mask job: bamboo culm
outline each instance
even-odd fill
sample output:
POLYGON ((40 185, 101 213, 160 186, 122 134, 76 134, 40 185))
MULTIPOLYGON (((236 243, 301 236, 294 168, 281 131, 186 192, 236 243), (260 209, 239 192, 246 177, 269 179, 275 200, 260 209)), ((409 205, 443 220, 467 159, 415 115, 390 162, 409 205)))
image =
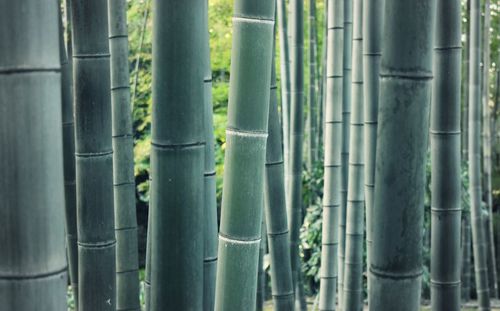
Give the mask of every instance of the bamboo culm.
POLYGON ((61 106, 61 66, 59 38, 60 16, 56 1, 31 0, 19 2, 0 0, 0 7, 0 63, 0 144, 5 147, 0 148, 0 167, 2 174, 0 193, 2 200, 0 206, 0 244, 2 248, 0 259, 0 304, 2 309, 26 311, 37 310, 66 311, 67 267, 65 249, 64 219, 63 144, 61 106))
POLYGON ((152 220, 150 254, 151 266, 150 311, 177 309, 182 310, 186 309, 201 310, 203 303, 203 266, 204 244, 203 230, 204 226, 204 184, 203 180, 205 144, 204 122, 205 96, 204 86, 205 58, 199 51, 204 51, 204 13, 204 0, 174 1, 153 0, 153 81, 152 90, 153 94, 151 156, 152 180, 151 196, 152 220))
POLYGON ((257 311, 264 311, 264 307, 266 292, 265 294, 266 282, 266 277, 264 267, 264 258, 266 251, 267 237, 265 221, 265 216, 263 216, 262 219, 261 236, 261 240, 259 250, 258 270, 257 283, 256 306, 257 311))
POLYGON ((431 202, 431 305, 433 311, 448 310, 459 310, 461 306, 460 292, 461 252, 461 174, 460 123, 461 53, 461 5, 460 0, 437 0, 437 9, 436 34, 434 48, 434 71, 433 92, 430 127, 432 191, 431 202))
POLYGON ((351 96, 352 100, 350 126, 349 174, 346 219, 344 276, 342 302, 341 310, 361 311, 363 307, 363 256, 364 234, 364 130, 364 120, 363 67, 363 34, 362 30, 363 16, 363 0, 353 0, 353 7, 352 73, 352 81, 351 96))
POLYGON ((481 207, 481 187, 480 164, 481 157, 480 146, 480 130, 481 126, 480 105, 480 35, 481 13, 480 9, 481 5, 479 0, 471 0, 470 21, 470 36, 469 83, 469 134, 468 145, 469 174, 470 186, 469 184, 472 233, 473 248, 476 288, 479 305, 479 309, 483 311, 490 311, 490 304, 487 268, 487 249, 485 231, 483 227, 481 207))
POLYGON ((110 90, 110 61, 108 35, 108 9, 106 1, 91 0, 91 1, 76 0, 72 2, 74 87, 76 147, 76 179, 79 269, 79 310, 116 310, 116 275, 115 252, 116 245, 114 227, 112 125, 110 90))
POLYGON ((218 252, 216 287, 215 310, 254 310, 256 306, 257 269, 261 236, 261 225, 264 183, 264 171, 269 108, 269 89, 271 74, 275 2, 266 0, 251 1, 237 0, 234 4, 233 27, 233 41, 231 57, 231 70, 227 128, 224 178, 218 252))
POLYGON ((111 92, 112 114, 113 174, 115 218, 116 256, 116 303, 117 310, 140 310, 139 293, 137 222, 136 218, 134 163, 132 123, 132 115, 130 101, 128 50, 128 34, 126 13, 128 5, 126 0, 108 0, 109 36, 109 41, 111 56, 111 92))
POLYGON ((311 170, 317 158, 317 128, 316 124, 317 120, 318 107, 317 94, 318 90, 317 81, 317 65, 316 58, 317 60, 316 51, 317 47, 316 30, 316 0, 309 0, 309 78, 308 95, 309 111, 307 128, 308 132, 308 151, 307 160, 308 168, 311 170))
POLYGON ((328 0, 328 36, 327 49, 325 115, 324 146, 324 185, 323 208, 322 247, 321 254, 319 310, 336 310, 337 275, 337 256, 339 237, 338 227, 339 223, 341 172, 342 121, 343 75, 343 63, 344 17, 344 0, 328 0))
POLYGON ((379 109, 376 159, 380 159, 376 165, 374 206, 372 218, 373 228, 373 241, 371 259, 369 270, 369 310, 374 311, 390 310, 413 311, 420 310, 420 296, 422 273, 422 239, 424 187, 425 182, 424 173, 428 135, 428 121, 431 92, 435 7, 435 1, 385 0, 385 15, 382 42, 383 51, 380 70, 380 102, 379 109))
POLYGON ((272 292, 272 297, 276 311, 284 311, 293 310, 294 304, 294 296, 291 271, 290 250, 290 240, 286 210, 286 203, 284 177, 284 166, 282 146, 281 126, 279 122, 276 77, 273 56, 273 61, 270 88, 270 96, 268 126, 268 135, 266 151, 264 206, 267 230, 268 245, 269 245, 272 292))

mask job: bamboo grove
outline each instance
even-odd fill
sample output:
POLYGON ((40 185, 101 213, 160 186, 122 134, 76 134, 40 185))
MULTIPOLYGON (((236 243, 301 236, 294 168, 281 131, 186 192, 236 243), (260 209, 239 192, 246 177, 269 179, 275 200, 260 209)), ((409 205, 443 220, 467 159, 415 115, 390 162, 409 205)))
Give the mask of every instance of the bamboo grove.
POLYGON ((0 274, 0 310, 49 311, 277 310, 418 311, 428 299, 432 311, 460 310, 466 302, 483 311, 492 310, 499 295, 500 220, 500 108, 500 0, 150 0, 139 1, 113 0, 0 0, 0 274))

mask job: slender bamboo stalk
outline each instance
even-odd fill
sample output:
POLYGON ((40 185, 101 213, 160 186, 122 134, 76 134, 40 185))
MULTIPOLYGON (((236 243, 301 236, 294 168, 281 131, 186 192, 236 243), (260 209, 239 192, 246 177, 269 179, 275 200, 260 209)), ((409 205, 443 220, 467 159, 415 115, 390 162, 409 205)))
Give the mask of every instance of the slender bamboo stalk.
POLYGON ((353 0, 344 0, 344 30, 343 53, 343 91, 342 114, 342 124, 341 175, 341 198, 339 220, 338 277, 339 301, 339 306, 343 306, 343 276, 345 252, 345 239, 346 217, 347 199, 349 171, 349 147, 351 103, 352 47, 352 29, 353 11, 352 4, 353 0))
MULTIPOLYGON (((485 188, 484 195, 488 210, 489 216, 493 215, 492 189, 491 154, 491 120, 489 104, 489 79, 490 57, 490 29, 491 23, 490 0, 485 0, 484 6, 485 8, 484 17, 483 62, 482 113, 483 121, 482 125, 483 133, 483 142, 482 146, 483 150, 483 174, 485 188)), ((492 217, 489 217, 487 224, 487 238, 489 242, 487 246, 488 283, 490 290, 490 296, 493 298, 498 298, 497 277, 495 255, 495 246, 493 242, 493 226, 492 217)))
POLYGON ((66 247, 68 263, 68 270, 75 303, 75 309, 78 309, 78 256, 77 233, 76 198, 75 142, 74 121, 73 92, 73 71, 72 58, 71 19, 71 0, 65 0, 67 40, 66 45, 64 41, 62 21, 61 15, 60 36, 61 75, 62 91, 62 111, 63 145, 64 181, 65 196, 66 242, 66 247))
MULTIPOLYGON (((152 239, 152 218, 153 218, 151 206, 149 206, 147 229, 147 242, 146 247, 145 268, 144 291, 144 297, 145 311, 150 311, 151 299, 151 255, 152 249, 151 251, 152 239)), ((152 186, 152 181, 150 178, 149 183, 149 189, 152 189, 151 184, 152 186)), ((150 190, 150 202, 152 194, 150 190)))
POLYGON ((469 46, 470 34, 470 27, 468 27, 470 24, 470 0, 465 0, 466 15, 467 22, 464 22, 465 28, 463 47, 464 52, 464 63, 462 71, 464 76, 462 89, 463 93, 463 102, 462 125, 462 158, 466 160, 468 159, 468 108, 469 88, 468 84, 469 72, 469 58, 470 50, 469 46))
POLYGON ((435 0, 414 1, 410 0, 385 0, 384 35, 382 39, 383 52, 380 70, 380 98, 376 158, 380 159, 377 163, 375 177, 375 191, 373 217, 373 242, 370 267, 369 309, 377 311, 382 310, 420 311, 420 293, 422 273, 422 238, 424 187, 424 173, 428 135, 428 122, 432 75, 432 55, 435 9, 435 0))
POLYGON ((363 259, 364 225, 364 124, 364 120, 363 65, 363 34, 362 30, 363 16, 363 0, 354 0, 353 9, 353 34, 352 47, 353 51, 352 58, 352 89, 351 87, 352 108, 350 138, 348 195, 347 200, 346 223, 346 244, 344 270, 343 297, 341 309, 348 310, 359 311, 363 309, 363 259))
POLYGON ((258 270, 257 283, 256 308, 257 311, 264 311, 265 294, 266 296, 265 290, 265 286, 266 280, 264 268, 264 257, 266 250, 266 241, 267 237, 265 220, 265 216, 262 217, 261 238, 259 250, 258 270))
POLYGON ((261 221, 262 213, 264 172, 269 106, 269 89, 271 73, 275 2, 266 0, 251 1, 237 0, 234 5, 233 30, 233 38, 228 116, 224 179, 224 188, 222 200, 221 223, 219 237, 218 262, 216 288, 215 310, 255 310, 259 248, 261 237, 261 221))
POLYGON ((324 161, 324 185, 323 208, 322 244, 321 257, 319 310, 335 310, 336 302, 337 270, 337 256, 339 233, 338 229, 339 219, 341 172, 342 119, 343 77, 343 63, 344 17, 344 0, 328 0, 328 31, 326 76, 327 80, 326 89, 324 145, 325 154, 324 161))
POLYGON ((204 213, 204 271, 203 310, 210 311, 214 309, 215 299, 215 287, 217 263, 217 234, 218 230, 217 217, 216 186, 215 157, 214 152, 215 142, 214 138, 212 96, 212 75, 210 61, 210 52, 208 22, 208 0, 204 0, 204 16, 203 25, 204 40, 203 44, 205 61, 204 66, 204 105, 204 113, 205 153, 204 186, 204 201, 205 206, 204 213))
MULTIPOLYGON (((371 264, 371 259, 373 235, 373 227, 372 223, 374 198, 375 176, 378 118, 379 94, 379 79, 382 45, 382 35, 384 7, 384 0, 374 0, 370 1, 366 1, 363 7, 363 54, 364 106, 365 156, 365 190, 366 218, 366 229, 367 271, 371 264)), ((368 282, 368 295, 370 294, 369 287, 371 282, 368 282)))
POLYGON ((281 91, 281 111, 282 115, 283 139, 285 178, 285 189, 288 189, 289 170, 290 138, 290 105, 291 101, 290 94, 290 57, 288 35, 287 13, 286 2, 285 0, 276 0, 277 4, 276 8, 279 25, 278 29, 279 33, 280 53, 281 91))
POLYGON ((480 114, 480 37, 480 23, 481 17, 480 4, 479 0, 471 0, 470 31, 470 49, 469 72, 469 145, 468 151, 469 161, 470 192, 471 204, 471 218, 474 262, 476 285, 476 289, 479 302, 479 309, 485 311, 490 309, 490 303, 486 259, 487 253, 485 232, 482 228, 481 197, 481 191, 480 160, 481 156, 480 147, 480 127, 481 123, 480 114))
POLYGON ((268 131, 269 135, 267 141, 266 152, 264 205, 271 266, 272 295, 274 304, 274 310, 279 311, 284 311, 293 310, 294 304, 294 296, 291 271, 290 250, 290 240, 286 210, 286 204, 284 178, 284 167, 282 145, 281 126, 279 122, 276 79, 274 60, 273 56, 273 61, 270 88, 270 100, 268 126, 268 131))
POLYGON ((113 164, 110 87, 110 61, 108 35, 107 1, 93 1, 73 0, 72 5, 73 37, 73 55, 75 95, 76 165, 77 214, 79 259, 79 307, 80 311, 91 310, 116 310, 116 275, 115 252, 116 245, 114 228, 113 191, 113 164))
POLYGON ((433 311, 460 309, 460 274, 461 262, 460 258, 461 212, 461 175, 460 118, 461 102, 460 98, 461 76, 461 0, 437 0, 437 18, 434 54, 434 67, 433 96, 431 108, 431 122, 430 126, 432 191, 431 215, 431 302, 433 311))
POLYGON ((203 204, 204 186, 203 182, 205 142, 204 123, 205 96, 203 79, 206 68, 205 56, 199 53, 204 50, 204 6, 204 0, 174 1, 154 0, 153 5, 153 60, 153 94, 151 158, 152 176, 152 189, 151 206, 153 215, 152 222, 150 310, 182 310, 186 309, 201 310, 203 303, 203 258, 204 248, 203 227, 204 208, 203 204))
POLYGON ((126 13, 127 9, 127 0, 108 0, 109 40, 111 55, 111 95, 113 130, 112 128, 113 158, 114 206, 115 210, 116 262, 116 298, 117 310, 140 310, 139 295, 137 223, 136 217, 135 196, 134 161, 132 123, 130 98, 128 51, 128 34, 126 13))
POLYGON ((134 79, 131 98, 131 105, 133 106, 135 103, 137 88, 139 77, 139 73, 141 56, 142 48, 144 41, 147 25, 147 23, 149 15, 150 0, 146 0, 144 3, 144 7, 143 20, 140 36, 138 49, 135 62, 134 79))
POLYGON ((290 206, 290 221, 289 225, 290 229, 292 277, 294 284, 296 304, 300 304, 300 292, 298 288, 300 272, 301 274, 299 252, 299 234, 302 218, 302 199, 301 195, 302 177, 302 153, 303 131, 303 98, 304 94, 303 89, 304 85, 303 64, 303 0, 291 0, 290 4, 291 12, 291 17, 290 21, 292 32, 290 44, 291 74, 291 108, 290 131, 290 158, 289 175, 290 189, 287 202, 290 206))
MULTIPOLYGON (((471 288, 471 247, 472 249, 471 240, 471 232, 470 219, 469 215, 464 215, 463 219, 462 222, 462 254, 461 285, 461 298, 464 303, 470 300, 471 288)), ((465 214, 470 213, 467 211, 465 214)))
POLYGON ((0 182, 0 244, 3 252, 0 258, 0 305, 3 310, 52 310, 61 311, 66 309, 67 266, 64 245, 64 211, 63 156, 62 136, 60 55, 58 2, 36 0, 17 2, 0 0, 0 91, 0 144, 0 168, 2 175, 0 182))
POLYGON ((315 34, 316 32, 316 0, 309 0, 309 87, 308 97, 309 105, 309 113, 307 121, 308 133, 308 149, 307 162, 309 170, 311 169, 317 158, 317 130, 316 126, 317 116, 317 75, 316 71, 317 65, 316 58, 317 58, 316 54, 317 43, 315 34))

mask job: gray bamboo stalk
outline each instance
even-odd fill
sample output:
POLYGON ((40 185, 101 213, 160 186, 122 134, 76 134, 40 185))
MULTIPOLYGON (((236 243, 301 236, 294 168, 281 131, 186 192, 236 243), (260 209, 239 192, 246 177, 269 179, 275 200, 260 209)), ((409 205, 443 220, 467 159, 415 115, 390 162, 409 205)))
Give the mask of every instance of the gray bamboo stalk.
MULTIPOLYGON (((464 215, 462 222, 462 253, 461 284, 461 298, 464 303, 470 300, 471 292, 471 247, 472 249, 471 240, 471 232, 470 219, 469 215, 464 215)), ((468 211, 463 214, 469 214, 469 211, 468 211)))
POLYGON ((343 75, 343 58, 344 20, 344 0, 328 0, 328 31, 326 77, 327 76, 325 106, 324 155, 324 182, 322 244, 321 257, 319 310, 336 310, 337 268, 337 255, 339 236, 338 226, 339 222, 341 171, 342 121, 343 75))
POLYGON ((490 304, 487 269, 487 255, 485 231, 482 229, 481 196, 481 183, 480 162, 481 158, 480 143, 480 131, 481 121, 480 110, 481 106, 480 97, 480 27, 481 21, 480 0, 471 0, 470 32, 469 87, 469 137, 468 141, 469 173, 470 183, 469 187, 471 207, 471 217, 474 263, 477 295, 479 302, 479 309, 483 311, 490 310, 490 304))
POLYGON ((77 234, 76 197, 75 143, 74 120, 73 93, 73 71, 72 58, 71 19, 71 0, 65 0, 66 22, 67 20, 66 29, 67 40, 65 44, 64 39, 62 21, 61 15, 60 36, 61 75, 62 93, 62 114, 63 152, 64 174, 66 234, 66 247, 68 263, 68 270, 75 303, 75 309, 78 309, 78 257, 77 234))
MULTIPOLYGON (((483 175, 485 188, 484 195, 488 210, 489 215, 493 215, 492 188, 491 139, 491 120, 489 104, 489 79, 490 57, 490 31, 491 23, 490 0, 485 0, 484 6, 485 10, 484 14, 483 51, 482 108, 482 116, 483 142, 482 146, 483 156, 483 175)), ((493 236, 493 226, 492 217, 489 217, 487 223, 487 239, 489 242, 487 246, 488 279, 490 291, 490 295, 493 299, 498 297, 496 264, 495 255, 495 248, 493 236)))
POLYGON ((434 70, 433 93, 430 122, 432 192, 431 200, 431 303, 433 311, 450 310, 460 310, 461 305, 460 292, 461 252, 461 141, 460 129, 461 91, 461 0, 437 0, 437 17, 434 56, 434 70))
POLYGON ((265 292, 266 282, 266 278, 264 268, 264 258, 266 250, 266 241, 267 237, 265 220, 265 216, 263 216, 262 219, 261 235, 261 239, 259 249, 258 271, 257 280, 256 308, 257 311, 264 311, 264 305, 266 293, 265 292))
POLYGON ((113 173, 114 195, 116 249, 116 310, 140 310, 139 294, 138 255, 137 226, 135 200, 134 157, 133 144, 132 121, 130 99, 128 48, 127 9, 128 5, 126 0, 108 0, 109 36, 109 41, 111 56, 111 93, 112 113, 113 173))
MULTIPOLYGON (((463 102, 462 125, 462 159, 468 160, 468 108, 469 88, 468 84, 469 70, 469 57, 470 51, 469 47, 470 33, 470 27, 466 27, 464 34, 463 51, 464 49, 464 62, 462 70, 464 79, 463 80, 462 90, 463 94, 463 102)), ((466 14, 465 14, 467 21, 464 25, 470 25, 470 0, 466 0, 465 6, 466 8, 466 14)))
POLYGON ((131 99, 131 105, 133 106, 135 102, 139 77, 140 62, 141 58, 141 54, 145 36, 149 14, 150 0, 146 0, 144 3, 144 6, 143 21, 140 35, 139 44, 136 57, 135 64, 134 76, 132 92, 131 99))
POLYGON ((338 275, 339 302, 339 306, 343 306, 343 276, 345 251, 345 238, 346 216, 349 169, 349 139, 350 126, 351 102, 352 48, 352 29, 353 11, 352 4, 353 0, 344 0, 344 30, 343 53, 343 91, 342 114, 342 124, 341 175, 341 198, 339 220, 338 275))
POLYGON ((264 206, 267 230, 267 235, 269 246, 272 289, 272 296, 274 304, 274 310, 279 311, 286 311, 293 310, 294 304, 294 296, 291 271, 290 250, 290 240, 286 210, 286 203, 284 177, 284 166, 282 146, 281 126, 279 120, 276 79, 274 60, 273 56, 273 61, 270 88, 270 100, 268 126, 268 135, 266 151, 264 206))
POLYGON ((309 170, 311 170, 317 158, 317 128, 316 124, 317 120, 317 109, 318 103, 316 94, 317 92, 317 58, 316 54, 317 42, 315 32, 316 34, 316 0, 309 0, 309 78, 308 95, 309 111, 307 128, 308 132, 308 149, 307 162, 309 170))
POLYGON ((290 57, 288 35, 287 13, 286 0, 276 0, 277 4, 276 10, 277 12, 280 49, 281 97, 281 104, 283 141, 285 177, 285 188, 288 192, 289 167, 290 141, 290 105, 291 101, 290 94, 290 57))
POLYGON ((151 271, 150 310, 201 310, 203 303, 203 266, 204 244, 203 232, 204 224, 204 185, 203 180, 205 144, 204 122, 205 96, 203 79, 206 68, 205 56, 199 52, 204 51, 205 11, 204 0, 174 1, 153 0, 153 78, 152 139, 151 144, 152 194, 151 198, 152 218, 151 271))
POLYGON ((116 310, 116 274, 115 251, 116 245, 114 227, 112 125, 110 89, 110 61, 108 35, 108 9, 106 1, 90 0, 92 1, 74 0, 72 4, 73 38, 74 93, 75 105, 76 157, 76 179, 79 269, 79 310, 116 310))
MULTIPOLYGON (((153 218, 151 206, 149 206, 148 212, 147 235, 145 263, 145 267, 144 288, 144 299, 145 311, 150 311, 151 293, 151 261, 152 229, 152 218, 153 218)), ((152 181, 150 178, 149 183, 149 189, 152 189, 152 181)), ((150 202, 152 194, 150 190, 150 202)))
POLYGON ((0 0, 0 91, 0 144, 0 168, 2 175, 0 182, 0 196, 2 200, 0 206, 0 244, 3 252, 0 258, 0 304, 2 309, 26 311, 37 310, 66 310, 67 265, 64 244, 64 211, 63 144, 61 109, 61 66, 59 38, 60 16, 58 2, 34 0, 15 2, 0 0))
POLYGON ((364 119, 363 66, 363 0, 353 0, 352 75, 351 100, 352 98, 350 126, 349 174, 346 219, 344 277, 343 286, 343 294, 341 310, 359 311, 363 310, 363 262, 364 228, 364 210, 365 206, 364 197, 364 119))
MULTIPOLYGON (((379 94, 379 79, 381 56, 382 31, 384 8, 384 0, 372 0, 365 3, 363 7, 363 47, 364 103, 364 115, 365 147, 365 176, 366 231, 367 270, 369 270, 371 259, 373 235, 373 228, 372 224, 373 214, 373 203, 375 180, 375 173, 378 118, 379 94)), ((371 293, 368 289, 368 295, 371 293)), ((368 281, 368 288, 370 284, 368 281)))
POLYGON ((218 254, 218 262, 216 284, 215 310, 254 310, 256 301, 257 271, 260 241, 264 183, 264 172, 269 106, 269 89, 271 74, 275 8, 275 1, 262 0, 254 1, 237 0, 234 4, 233 31, 233 38, 228 116, 224 179, 218 254))
POLYGON ((299 237, 302 218, 302 188, 302 154, 303 132, 304 123, 303 118, 303 98, 304 94, 303 89, 304 85, 303 64, 303 0, 291 0, 290 5, 291 12, 290 17, 291 36, 290 45, 291 75, 291 104, 290 127, 290 151, 289 180, 290 186, 287 202, 290 206, 289 226, 290 230, 292 278, 294 286, 296 303, 300 304, 300 293, 298 289, 299 279, 299 274, 301 273, 299 253, 299 237))
POLYGON ((212 76, 210 60, 210 52, 208 22, 208 1, 204 0, 203 38, 204 68, 204 108, 204 116, 205 150, 204 189, 204 203, 205 207, 204 212, 204 268, 203 310, 210 311, 214 309, 215 299, 215 286, 217 263, 217 234, 218 230, 217 217, 216 186, 215 158, 214 151, 215 145, 213 123, 212 90, 212 76))
POLYGON ((425 180, 424 172, 426 157, 428 134, 428 121, 431 93, 435 6, 435 1, 431 0, 416 1, 408 0, 385 0, 385 15, 382 42, 383 51, 380 70, 380 98, 377 141, 375 184, 374 208, 372 217, 373 229, 373 241, 369 277, 370 281, 369 308, 373 311, 391 310, 410 311, 420 310, 420 296, 422 273, 422 239, 424 187, 425 180))

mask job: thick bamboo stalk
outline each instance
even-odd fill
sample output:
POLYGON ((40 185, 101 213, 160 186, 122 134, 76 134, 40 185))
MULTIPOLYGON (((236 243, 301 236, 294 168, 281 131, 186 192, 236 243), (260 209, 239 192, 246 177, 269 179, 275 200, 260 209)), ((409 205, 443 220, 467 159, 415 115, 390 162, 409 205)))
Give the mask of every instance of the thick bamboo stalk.
POLYGON ((290 206, 289 220, 291 248, 291 256, 292 278, 295 291, 296 300, 300 305, 300 297, 298 287, 299 274, 301 274, 299 252, 299 238, 302 219, 302 188, 302 154, 303 132, 304 123, 303 118, 304 75, 303 60, 303 0, 291 0, 290 5, 291 12, 290 17, 291 33, 290 48, 291 70, 291 106, 290 129, 290 151, 289 180, 290 186, 287 202, 290 206))
POLYGON ((61 87, 58 2, 34 0, 18 2, 2 0, 0 4, 0 86, 0 145, 0 168, 2 175, 0 182, 0 244, 3 252, 0 258, 0 303, 2 310, 18 310, 22 311, 49 310, 61 311, 66 309, 67 266, 64 244, 64 211, 63 144, 61 109, 61 87))
POLYGON ((77 233, 76 198, 75 142, 74 121, 73 92, 73 71, 72 58, 71 19, 71 0, 65 0, 65 7, 67 23, 66 25, 67 43, 64 42, 63 28, 61 15, 60 36, 61 77, 62 91, 62 116, 63 150, 64 176, 65 202, 65 211, 66 247, 68 263, 68 270, 75 303, 75 309, 78 309, 78 256, 77 233))
POLYGON ((352 55, 352 86, 351 91, 352 107, 351 105, 352 112, 350 121, 351 125, 350 133, 349 172, 347 206, 346 217, 345 252, 344 273, 342 310, 362 311, 363 307, 363 262, 364 228, 364 118, 363 67, 363 36, 362 28, 363 0, 353 0, 353 26, 352 55))
MULTIPOLYGON (((489 214, 493 216, 492 187, 492 174, 491 153, 492 149, 491 144, 491 120, 489 104, 489 80, 490 58, 490 29, 491 23, 490 0, 485 0, 484 6, 485 8, 484 16, 483 59, 482 100, 482 127, 483 133, 482 137, 483 141, 482 147, 483 155, 483 175, 485 189, 484 194, 489 214)), ((487 238, 489 242, 487 246, 488 281, 490 292, 490 296, 493 298, 498 298, 497 277, 495 255, 495 246, 493 242, 493 226, 492 217, 489 217, 487 224, 487 238)))
POLYGON ((385 15, 382 42, 383 52, 380 70, 380 100, 378 120, 377 149, 376 158, 378 159, 375 176, 375 191, 373 217, 373 241, 369 276, 370 280, 369 308, 373 311, 390 310, 413 311, 420 310, 420 296, 422 273, 422 233, 425 177, 424 173, 428 135, 428 119, 431 92, 434 20, 435 16, 435 1, 431 0, 416 1, 408 0, 385 0, 385 15))
POLYGON ((116 254, 116 310, 140 310, 139 295, 137 223, 136 217, 135 196, 134 161, 132 123, 130 100, 128 49, 128 34, 126 13, 127 9, 127 0, 108 0, 109 40, 111 55, 111 93, 112 113, 113 173, 115 220, 116 254))
POLYGON ((204 124, 205 94, 204 90, 205 56, 199 52, 204 50, 204 6, 204 0, 174 1, 154 0, 153 8, 153 93, 151 158, 152 176, 151 200, 152 222, 150 310, 182 310, 187 309, 200 310, 203 304, 203 265, 204 243, 203 233, 204 223, 204 185, 203 181, 205 141, 204 124))
POLYGON ((480 43, 481 39, 480 35, 481 13, 479 0, 471 0, 470 31, 470 48, 469 71, 469 146, 468 150, 469 166, 471 214, 472 233, 476 289, 479 302, 479 309, 485 311, 490 309, 490 304, 486 258, 487 254, 485 232, 482 228, 481 197, 481 185, 480 162, 481 158, 480 143, 480 131, 481 121, 480 110, 481 106, 480 97, 480 43))
POLYGON ((107 2, 95 0, 88 1, 76 0, 72 2, 74 86, 76 146, 77 215, 78 231, 79 269, 79 307, 80 311, 93 310, 116 310, 115 288, 116 280, 114 216, 113 203, 113 164, 110 86, 110 62, 108 32, 107 2))
POLYGON ((345 250, 345 239, 346 217, 347 199, 349 171, 349 147, 351 103, 352 47, 352 29, 353 11, 352 4, 353 0, 344 0, 344 29, 343 54, 343 90, 342 113, 342 128, 341 171, 341 186, 340 184, 341 198, 339 220, 338 274, 339 306, 343 305, 343 278, 345 250))
POLYGON ((317 42, 315 32, 316 34, 316 0, 309 0, 309 76, 308 97, 309 109, 307 129, 308 131, 308 147, 307 162, 309 170, 311 170, 317 158, 317 129, 316 125, 317 117, 317 86, 317 75, 316 70, 317 66, 316 57, 317 42))
POLYGON ((203 310, 210 311, 214 309, 215 299, 215 287, 217 263, 217 234, 218 230, 217 215, 216 188, 215 158, 214 151, 215 146, 213 120, 212 93, 212 75, 210 61, 210 52, 208 22, 208 1, 204 0, 204 18, 202 26, 204 35, 203 39, 204 67, 204 123, 205 143, 204 194, 204 267, 204 277, 203 282, 204 286, 203 293, 203 310))
POLYGON ((219 239, 215 310, 255 310, 259 248, 261 237, 261 225, 265 158, 269 107, 269 89, 271 74, 275 2, 266 0, 251 1, 237 0, 234 5, 233 30, 233 38, 228 116, 223 195, 219 239))
POLYGON ((326 75, 327 79, 326 88, 324 146, 324 180, 323 213, 322 242, 320 277, 320 291, 319 310, 336 310, 337 268, 338 232, 340 202, 341 166, 342 126, 343 71, 344 14, 344 0, 328 0, 328 31, 326 75))
MULTIPOLYGON (((365 157, 365 172, 364 176, 365 180, 366 232, 367 270, 369 270, 371 259, 373 235, 373 224, 372 226, 374 197, 376 155, 379 99, 379 79, 381 56, 381 50, 384 7, 384 0, 373 0, 371 1, 366 1, 363 7, 363 76, 364 84, 364 115, 365 147, 364 151, 365 157)), ((370 284, 368 281, 368 288, 370 284)))
POLYGON ((437 0, 437 15, 438 15, 434 48, 434 74, 430 129, 431 151, 432 198, 431 206, 431 302, 433 311, 448 310, 459 310, 461 305, 460 292, 461 252, 461 149, 460 145, 461 139, 460 131, 461 91, 461 5, 460 0, 437 0))
POLYGON ((271 272, 272 294, 274 305, 274 310, 279 311, 284 311, 293 310, 294 304, 294 296, 291 271, 290 250, 290 240, 286 210, 286 203, 284 177, 284 167, 282 145, 281 127, 279 120, 275 67, 273 64, 272 69, 270 88, 270 100, 268 126, 268 135, 266 151, 264 206, 267 230, 267 235, 269 246, 271 272))
POLYGON ((288 192, 289 167, 290 141, 290 105, 291 101, 290 94, 290 58, 287 17, 287 9, 285 0, 276 0, 277 4, 276 10, 277 12, 280 49, 281 96, 281 103, 283 146, 284 152, 283 156, 284 160, 285 176, 285 188, 288 192))

